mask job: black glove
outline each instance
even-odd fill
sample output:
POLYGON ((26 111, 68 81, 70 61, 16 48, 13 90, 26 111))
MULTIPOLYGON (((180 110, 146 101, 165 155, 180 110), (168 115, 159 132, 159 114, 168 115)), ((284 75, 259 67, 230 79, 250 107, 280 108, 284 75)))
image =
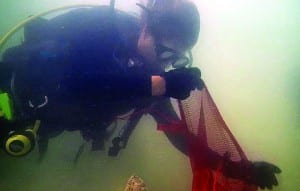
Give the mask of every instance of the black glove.
POLYGON ((173 97, 174 98, 183 100, 189 97, 191 89, 192 90, 197 89, 201 90, 203 86, 203 83, 201 79, 201 73, 199 69, 194 67, 192 68, 180 68, 169 71, 170 72, 165 72, 163 76, 166 82, 166 91, 165 95, 169 97, 173 97))
POLYGON ((258 186, 263 189, 267 188, 271 190, 273 186, 277 186, 278 184, 277 178, 276 178, 275 174, 281 173, 281 170, 276 166, 272 164, 265 162, 253 162, 251 166, 252 175, 251 179, 251 183, 252 183, 258 186))

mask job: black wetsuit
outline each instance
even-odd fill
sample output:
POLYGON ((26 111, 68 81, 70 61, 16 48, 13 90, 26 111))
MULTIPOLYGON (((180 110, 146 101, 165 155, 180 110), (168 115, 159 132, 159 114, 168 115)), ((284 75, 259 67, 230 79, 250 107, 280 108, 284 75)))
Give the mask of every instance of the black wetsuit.
POLYGON ((96 8, 87 8, 74 10, 51 19, 38 19, 25 26, 25 40, 21 45, 8 49, 4 55, 3 62, 14 66, 15 80, 15 93, 18 98, 20 114, 25 118, 37 118, 42 120, 43 125, 38 135, 53 136, 64 130, 81 130, 82 135, 88 139, 100 139, 106 127, 112 122, 116 115, 126 112, 133 108, 140 107, 151 102, 146 100, 151 99, 151 75, 160 73, 155 69, 151 68, 138 56, 136 48, 140 28, 137 17, 118 11, 113 12, 107 7, 98 7, 96 8), (36 108, 46 101, 47 96, 47 104, 40 108, 36 108))

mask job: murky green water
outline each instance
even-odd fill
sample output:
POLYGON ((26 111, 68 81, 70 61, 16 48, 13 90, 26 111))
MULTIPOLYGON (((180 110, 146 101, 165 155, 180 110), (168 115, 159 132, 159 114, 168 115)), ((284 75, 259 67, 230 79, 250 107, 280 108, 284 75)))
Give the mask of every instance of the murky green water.
POLYGON ((0 173, 1 177, 0 182, 1 190, 12 191, 20 190, 36 191, 43 190, 48 191, 52 190, 61 191, 69 190, 78 191, 97 191, 101 190, 122 191, 125 187, 128 178, 132 175, 137 175, 143 178, 149 190, 173 190, 177 191, 190 190, 191 186, 191 173, 188 159, 175 149, 173 147, 162 133, 156 130, 154 121, 149 117, 145 117, 135 130, 130 140, 126 149, 121 151, 118 157, 108 157, 107 151, 90 151, 90 143, 86 143, 83 151, 75 166, 73 162, 78 149, 84 141, 78 132, 66 132, 50 140, 49 147, 45 159, 40 163, 37 162, 38 158, 38 154, 36 150, 27 156, 22 158, 12 158, 5 155, 5 153, 1 153, 0 173))
POLYGON ((297 190, 300 185, 299 179, 300 155, 297 148, 300 142, 300 76, 299 72, 300 66, 299 48, 300 17, 298 13, 299 2, 291 0, 285 1, 251 1, 227 0, 225 1, 198 1, 199 8, 202 15, 202 34, 198 45, 195 49, 195 56, 202 70, 203 75, 220 110, 229 126, 251 160, 263 160, 272 162, 280 166, 283 172, 279 177, 280 185, 274 189, 282 191, 297 190))
MULTIPOLYGON (((282 191, 297 190, 300 186, 300 152, 298 148, 300 141, 300 55, 300 16, 298 12, 300 5, 299 1, 291 0, 284 1, 276 0, 257 1, 253 0, 244 1, 240 0, 214 1, 197 1, 201 15, 201 32, 199 42, 193 51, 195 64, 201 68, 203 77, 225 120, 251 160, 265 160, 276 164, 284 171, 279 177, 280 185, 273 190, 282 191)), ((129 176, 135 174, 142 177, 151 191, 185 191, 191 189, 191 173, 188 159, 175 149, 161 132, 156 131, 154 121, 149 117, 144 117, 139 124, 131 138, 127 149, 122 151, 118 157, 114 158, 108 157, 106 151, 91 152, 89 143, 87 143, 76 165, 72 163, 78 149, 83 142, 78 132, 66 132, 51 140, 45 159, 41 164, 37 163, 38 154, 36 150, 26 157, 20 158, 11 158, 1 151, 0 156, 0 190, 9 191, 67 190, 80 191, 122 191, 129 176)), ((53 8, 65 5, 87 3, 88 1, 70 0, 61 1, 9 0, 1 0, 0 5, 0 36, 25 17, 53 8)), ((123 2, 118 5, 126 7, 123 2)), ((89 1, 95 4, 100 1, 89 1)))

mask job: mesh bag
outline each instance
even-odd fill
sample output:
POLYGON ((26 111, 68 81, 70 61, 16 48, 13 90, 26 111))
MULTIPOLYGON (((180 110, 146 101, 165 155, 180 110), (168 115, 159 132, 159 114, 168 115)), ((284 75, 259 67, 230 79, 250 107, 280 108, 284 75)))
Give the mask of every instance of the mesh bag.
MULTIPOLYGON (((177 124, 183 124, 184 132, 188 144, 189 152, 188 152, 193 173, 193 178, 192 191, 256 191, 257 187, 250 184, 246 181, 251 179, 250 174, 250 163, 239 145, 225 123, 205 85, 201 91, 198 90, 192 91, 190 97, 185 100, 179 102, 179 108, 182 121, 177 124)), ((164 124, 163 129, 160 127, 161 130, 168 131, 168 127, 164 124)), ((171 130, 174 123, 169 125, 171 130)))

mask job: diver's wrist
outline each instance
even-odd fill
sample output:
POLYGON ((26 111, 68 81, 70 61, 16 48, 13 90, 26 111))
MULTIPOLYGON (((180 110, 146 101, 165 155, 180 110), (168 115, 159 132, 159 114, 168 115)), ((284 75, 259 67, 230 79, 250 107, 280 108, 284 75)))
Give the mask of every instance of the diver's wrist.
POLYGON ((161 96, 165 94, 166 90, 166 83, 164 78, 160 76, 151 76, 151 82, 152 96, 161 96))

